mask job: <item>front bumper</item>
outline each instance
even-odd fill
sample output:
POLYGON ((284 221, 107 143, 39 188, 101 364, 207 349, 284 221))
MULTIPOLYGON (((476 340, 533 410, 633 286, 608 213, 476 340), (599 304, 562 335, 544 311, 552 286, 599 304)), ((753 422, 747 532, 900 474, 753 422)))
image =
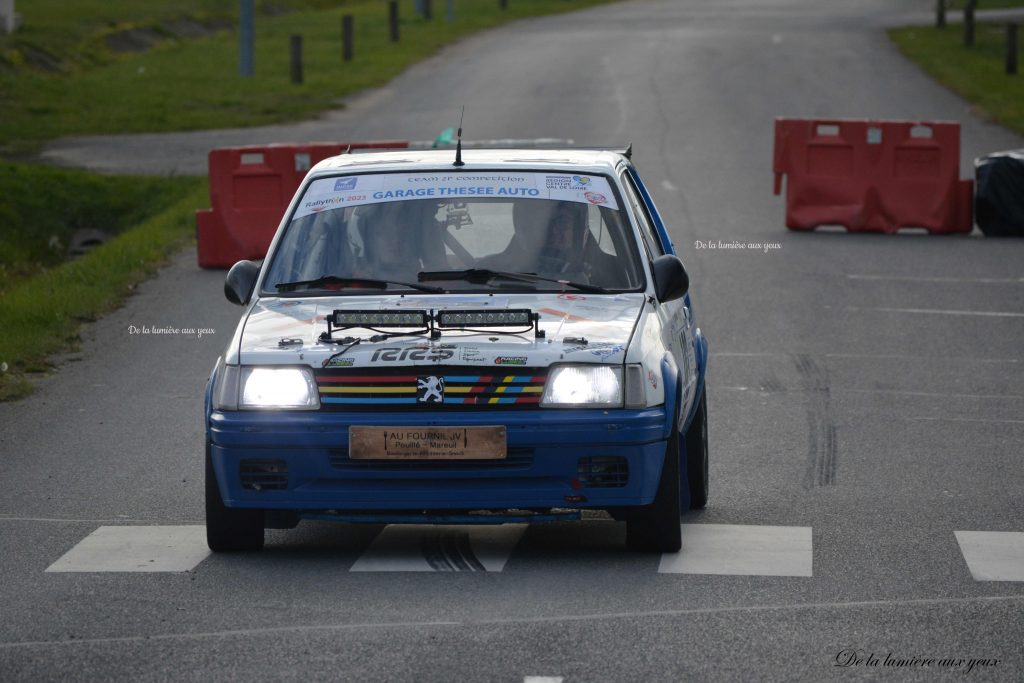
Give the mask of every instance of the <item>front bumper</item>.
POLYGON ((543 410, 460 413, 444 412, 381 412, 377 413, 212 411, 207 422, 211 459, 223 500, 228 507, 292 510, 497 510, 523 508, 596 508, 650 504, 653 500, 663 465, 670 424, 664 406, 637 410, 543 410), (348 429, 352 425, 454 426, 506 425, 509 458, 497 461, 360 461, 348 459, 348 429), (614 474, 593 476, 593 468, 609 467, 614 474))

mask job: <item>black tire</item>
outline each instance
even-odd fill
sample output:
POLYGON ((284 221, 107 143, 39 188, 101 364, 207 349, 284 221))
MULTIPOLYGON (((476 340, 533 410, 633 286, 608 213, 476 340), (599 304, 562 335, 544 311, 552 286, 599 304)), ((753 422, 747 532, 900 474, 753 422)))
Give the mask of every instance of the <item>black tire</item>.
POLYGON ((223 503, 213 469, 209 442, 206 447, 205 468, 206 527, 208 546, 213 552, 241 552, 262 550, 264 542, 264 514, 262 510, 228 508, 223 503))
POLYGON ((708 444, 707 432, 706 387, 705 385, 698 409, 685 437, 685 445, 687 456, 687 470, 691 509, 701 509, 707 506, 709 487, 708 444))
POLYGON ((665 459, 657 492, 653 504, 633 509, 627 520, 627 546, 632 550, 643 552, 678 552, 681 547, 681 527, 679 457, 679 437, 674 427, 666 448, 665 459))

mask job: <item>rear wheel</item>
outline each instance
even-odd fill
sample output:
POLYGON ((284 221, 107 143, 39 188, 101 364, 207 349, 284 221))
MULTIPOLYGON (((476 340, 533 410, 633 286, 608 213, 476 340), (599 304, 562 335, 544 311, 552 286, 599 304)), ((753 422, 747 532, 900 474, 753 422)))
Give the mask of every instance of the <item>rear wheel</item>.
POLYGON ((678 552, 681 547, 681 524, 678 432, 673 428, 666 448, 665 459, 657 492, 653 504, 631 509, 627 522, 627 545, 630 549, 643 552, 678 552))
POLYGON ((209 548, 216 552, 257 551, 263 549, 264 537, 264 514, 262 510, 228 508, 223 503, 212 464, 209 441, 206 446, 205 487, 207 540, 209 548))
POLYGON ((707 389, 705 385, 697 412, 685 436, 685 444, 687 456, 687 469, 691 508, 696 509, 704 508, 708 502, 709 482, 706 394, 707 389))

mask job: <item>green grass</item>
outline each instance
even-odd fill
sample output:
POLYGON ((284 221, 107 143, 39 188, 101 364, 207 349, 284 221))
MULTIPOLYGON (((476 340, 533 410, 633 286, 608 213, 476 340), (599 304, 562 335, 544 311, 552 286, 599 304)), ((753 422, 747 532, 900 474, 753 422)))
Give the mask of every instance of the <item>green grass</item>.
MULTIPOLYGON (((1024 75, 1005 75, 1005 26, 978 23, 975 32, 975 45, 972 49, 963 47, 961 27, 952 24, 943 30, 932 27, 901 28, 888 31, 889 35, 904 55, 914 61, 933 77, 974 105, 978 113, 1019 133, 1024 134, 1024 75)), ((1024 72, 1024 60, 1021 65, 1024 72)))
POLYGON ((0 401, 23 396, 31 390, 31 383, 26 380, 25 373, 45 371, 49 366, 48 357, 77 344, 79 327, 82 322, 94 320, 117 307, 132 291, 137 283, 154 272, 170 253, 188 242, 194 233, 194 210, 207 201, 205 184, 197 178, 177 183, 183 197, 166 209, 78 259, 48 270, 12 288, 0 296, 0 382, 0 401))
POLYGON ((78 230, 93 229, 112 237, 172 204, 195 184, 195 180, 100 176, 83 172, 0 162, 0 297, 13 284, 65 260, 73 236, 78 230))
MULTIPOLYGON (((519 18, 583 8, 610 0, 509 0, 509 8, 502 12, 496 0, 455 0, 455 22, 447 23, 443 0, 434 0, 434 18, 431 22, 415 16, 413 0, 400 0, 401 40, 396 44, 388 41, 386 2, 362 0, 323 10, 298 11, 278 16, 259 16, 256 22, 256 77, 238 77, 238 40, 235 31, 223 31, 209 38, 164 41, 144 54, 124 55, 64 73, 51 73, 25 66, 0 70, 0 100, 5 101, 4 115, 0 121, 0 149, 9 156, 23 157, 36 151, 45 140, 72 134, 148 132, 246 126, 308 118, 336 104, 338 99, 369 87, 381 85, 415 62, 465 34, 519 18), (292 34, 303 35, 305 83, 297 85, 290 83, 288 44, 292 34), (346 65, 340 58, 341 16, 346 13, 354 15, 355 59, 346 65)), ((180 1, 179 5, 212 6, 207 0, 180 1)), ((143 6, 137 1, 119 0, 121 5, 143 6)))

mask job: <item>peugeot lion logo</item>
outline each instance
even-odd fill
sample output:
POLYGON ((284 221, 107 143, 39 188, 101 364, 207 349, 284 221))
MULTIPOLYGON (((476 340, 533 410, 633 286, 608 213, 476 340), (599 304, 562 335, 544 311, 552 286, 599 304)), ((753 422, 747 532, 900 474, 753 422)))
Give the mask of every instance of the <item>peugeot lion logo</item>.
POLYGON ((420 403, 442 403, 444 399, 444 381, 443 377, 433 376, 427 376, 417 378, 417 401, 420 403))

